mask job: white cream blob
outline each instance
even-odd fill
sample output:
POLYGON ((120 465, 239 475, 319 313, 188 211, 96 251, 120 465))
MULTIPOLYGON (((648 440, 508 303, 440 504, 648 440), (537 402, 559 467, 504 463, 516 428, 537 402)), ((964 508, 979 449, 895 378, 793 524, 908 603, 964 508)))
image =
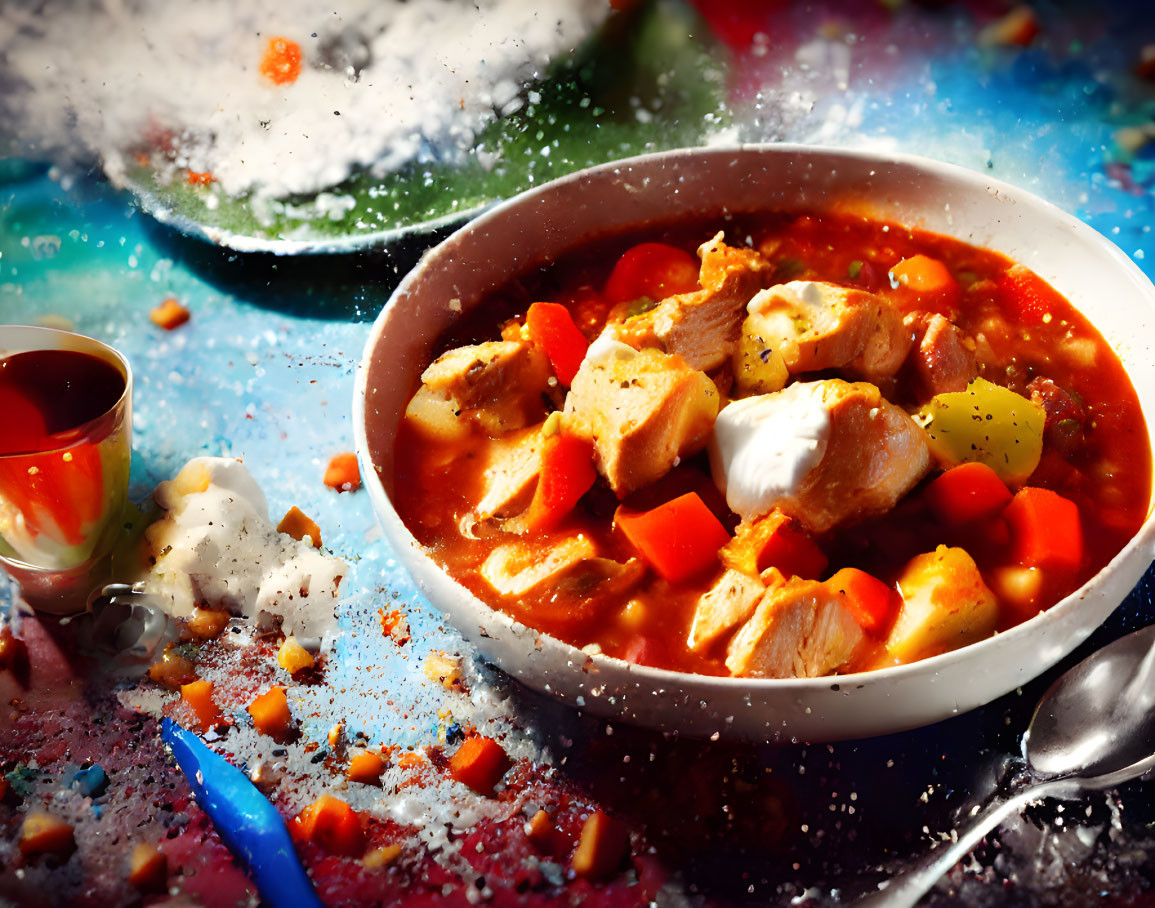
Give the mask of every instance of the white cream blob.
POLYGON ((794 383, 779 392, 736 400, 722 409, 717 418, 709 447, 709 453, 714 481, 725 496, 729 508, 745 520, 767 513, 778 503, 795 495, 806 476, 824 457, 830 432, 830 414, 823 400, 823 383, 794 383))
POLYGON ((615 360, 627 360, 636 356, 638 351, 626 344, 614 338, 608 329, 594 340, 590 345, 583 360, 583 365, 588 364, 592 366, 603 365, 615 360))
POLYGON ((764 314, 771 308, 770 303, 775 300, 783 299, 797 307, 812 310, 812 314, 817 314, 828 304, 830 295, 830 284, 812 281, 793 281, 774 286, 760 291, 751 298, 747 305, 747 313, 752 314, 764 314))

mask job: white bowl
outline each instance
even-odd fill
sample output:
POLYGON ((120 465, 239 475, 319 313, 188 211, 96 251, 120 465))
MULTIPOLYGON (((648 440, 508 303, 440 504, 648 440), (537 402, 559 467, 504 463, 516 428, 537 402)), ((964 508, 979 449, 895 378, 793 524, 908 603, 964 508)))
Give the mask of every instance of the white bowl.
POLYGON ((387 539, 426 596, 489 659, 530 687, 607 718, 689 735, 764 741, 798 739, 816 742, 878 735, 925 725, 980 706, 1032 679, 1060 660, 1099 626, 1134 586, 1152 561, 1155 524, 1149 515, 1140 532, 1098 575, 1054 607, 1004 633, 922 662, 870 672, 810 679, 772 680, 700 676, 635 665, 603 655, 592 656, 491 609, 440 569, 404 526, 391 501, 394 437, 399 420, 442 331, 454 320, 458 304, 467 309, 508 279, 606 230, 698 215, 757 210, 849 209, 879 218, 944 234, 1004 253, 1037 272, 1089 317, 1120 357, 1137 390, 1148 425, 1155 424, 1155 287, 1119 249, 1080 221, 1023 190, 957 167, 910 156, 786 145, 669 151, 608 164, 559 179, 503 203, 467 225, 425 256, 399 287, 374 324, 359 367, 354 402, 357 447, 365 483, 387 539))

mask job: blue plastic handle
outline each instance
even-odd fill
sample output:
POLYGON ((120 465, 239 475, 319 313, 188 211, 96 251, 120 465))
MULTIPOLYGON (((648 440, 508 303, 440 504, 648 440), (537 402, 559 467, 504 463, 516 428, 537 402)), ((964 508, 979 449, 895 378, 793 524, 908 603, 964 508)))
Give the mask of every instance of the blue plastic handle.
POLYGON ((212 820, 220 837, 245 867, 264 900, 277 908, 322 908, 322 903, 296 854, 288 831, 277 810, 241 771, 208 747, 194 734, 166 718, 162 721, 162 737, 188 780, 198 804, 212 820))

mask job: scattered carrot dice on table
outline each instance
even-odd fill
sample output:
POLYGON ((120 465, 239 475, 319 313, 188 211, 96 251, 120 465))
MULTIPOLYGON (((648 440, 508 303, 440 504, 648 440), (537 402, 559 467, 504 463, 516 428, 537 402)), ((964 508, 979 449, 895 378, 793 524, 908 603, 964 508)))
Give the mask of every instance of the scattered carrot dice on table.
POLYGON ((460 659, 443 652, 436 651, 429 654, 425 659, 423 665, 424 674, 429 680, 437 682, 449 690, 460 684, 462 679, 460 659))
POLYGON ((548 812, 540 808, 526 824, 525 829, 527 837, 531 842, 540 848, 546 845, 554 828, 554 823, 548 812))
POLYGON ((450 776, 480 794, 491 795, 494 787, 511 765, 511 761, 501 745, 491 738, 476 734, 465 739, 457 750, 450 758, 450 776))
POLYGON ((363 751, 356 754, 350 759, 346 774, 347 778, 351 781, 366 784, 376 785, 380 784, 380 779, 386 767, 386 761, 378 754, 371 751, 363 751))
POLYGON ((291 634, 284 641, 278 651, 277 658, 278 664, 291 675, 314 666, 315 660, 312 654, 301 645, 291 634))
POLYGON ((140 892, 163 892, 167 886, 168 868, 167 857, 154 845, 147 843, 137 843, 130 856, 129 883, 140 892))
POLYGON ((307 536, 314 547, 319 549, 322 545, 320 527, 298 508, 294 505, 283 517, 277 527, 277 531, 286 534, 299 541, 303 540, 307 536))
POLYGON ((335 455, 330 459, 323 477, 324 484, 339 492, 346 491, 354 491, 360 488, 361 483, 356 454, 349 452, 344 452, 335 455))
POLYGON ((275 685, 266 692, 255 698, 247 708, 256 728, 259 732, 279 741, 287 737, 293 729, 291 715, 284 690, 281 686, 275 685))
POLYGON ((192 615, 187 619, 186 626, 193 635, 201 639, 214 639, 220 635, 228 623, 230 616, 227 611, 198 608, 195 608, 192 615))
POLYGON ((628 832, 625 826, 599 810, 589 816, 583 826, 579 842, 571 861, 571 867, 577 875, 595 881, 606 880, 618 870, 628 849, 628 832))
POLYGON ((261 75, 277 86, 294 83, 301 73, 302 51, 299 43, 291 39, 277 36, 269 39, 259 67, 261 75))
POLYGON ((206 171, 200 172, 187 170, 185 178, 187 183, 191 185, 207 185, 216 181, 211 172, 206 171))
POLYGON ((190 317, 190 312, 174 298, 167 298, 158 306, 150 309, 150 318, 153 323, 166 330, 172 330, 189 321, 190 317))
POLYGON ((150 679, 156 682, 175 689, 196 680, 195 664, 171 646, 165 649, 161 660, 151 665, 148 672, 150 679))
POLYGON ((27 856, 43 854, 65 854, 71 851, 75 846, 74 830, 72 825, 59 817, 43 811, 33 810, 25 816, 21 829, 18 846, 22 855, 27 856))
POLYGON ((181 697, 192 709, 203 730, 207 730, 220 722, 221 715, 218 708, 213 699, 213 683, 206 680, 198 680, 180 686, 181 697))
POLYGON ((364 834, 360 818, 347 803, 329 795, 323 795, 303 810, 293 821, 292 830, 297 837, 313 842, 331 853, 355 857, 364 850, 364 834))
POLYGON ((369 870, 377 870, 393 864, 403 851, 401 844, 394 843, 376 848, 367 853, 362 860, 362 866, 369 870))

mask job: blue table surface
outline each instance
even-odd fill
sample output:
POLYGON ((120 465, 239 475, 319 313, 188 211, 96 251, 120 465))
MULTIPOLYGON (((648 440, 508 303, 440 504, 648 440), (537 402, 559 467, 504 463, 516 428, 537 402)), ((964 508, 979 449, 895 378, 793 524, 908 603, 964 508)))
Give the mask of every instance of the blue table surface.
MULTIPOLYGON (((342 587, 341 637, 326 688, 315 695, 372 738, 408 744, 435 742, 441 691, 413 668, 425 652, 469 649, 421 597, 379 534, 366 493, 336 494, 320 482, 330 455, 353 448, 351 404, 355 369, 372 320, 428 239, 353 255, 300 259, 239 255, 185 238, 150 220, 95 173, 62 175, 42 164, 0 161, 0 323, 35 323, 57 317, 125 352, 135 372, 132 496, 140 499, 194 455, 241 456, 268 496, 273 518, 296 504, 322 526, 326 546, 352 565, 342 587), (413 629, 412 651, 404 661, 381 651, 377 609, 389 601, 405 609, 413 629), (162 331, 149 321, 148 311, 166 297, 175 297, 193 313, 190 322, 173 332, 162 331), (385 688, 404 713, 375 693, 385 688)), ((848 43, 845 28, 833 43, 854 49, 847 87, 829 84, 837 59, 819 76, 796 69, 780 82, 755 53, 742 54, 732 66, 733 137, 889 148, 951 161, 1024 187, 1071 212, 1111 239, 1150 276, 1155 278, 1155 85, 1132 75, 1142 46, 1155 41, 1155 18, 1137 5, 1105 11, 1077 5, 1063 11, 1043 6, 1044 36, 1028 49, 980 49, 973 40, 974 23, 965 9, 921 10, 848 43)), ((854 870, 855 838, 894 833, 895 826, 949 829, 954 810, 986 793, 991 768, 1012 753, 1043 680, 984 709, 923 730, 865 742, 753 749, 769 765, 782 766, 816 798, 842 780, 866 789, 881 766, 895 760, 907 777, 895 816, 882 821, 877 811, 814 817, 803 850, 817 865, 854 870)), ((1120 837, 1103 836, 1094 854, 1108 863, 1137 848, 1152 879, 1150 792, 1132 784, 1120 795, 1131 818, 1120 837)), ((1155 617, 1149 575, 1080 653, 1155 617)), ((604 734, 599 724, 561 711, 553 716, 574 736, 604 734)), ((781 14, 802 44, 822 37, 799 13, 781 14)), ((306 721, 305 735, 320 738, 328 727, 324 715, 306 721)), ((628 747, 661 748, 663 740, 639 732, 628 747)), ((799 881, 834 877, 811 870, 798 870, 799 881)), ((522 705, 519 693, 501 707, 515 716, 522 705)), ((13 602, 0 581, 0 607, 13 602)), ((1052 891, 1046 879, 1027 895, 1052 891)), ((1055 832, 1053 814, 1038 821, 1055 832)))

